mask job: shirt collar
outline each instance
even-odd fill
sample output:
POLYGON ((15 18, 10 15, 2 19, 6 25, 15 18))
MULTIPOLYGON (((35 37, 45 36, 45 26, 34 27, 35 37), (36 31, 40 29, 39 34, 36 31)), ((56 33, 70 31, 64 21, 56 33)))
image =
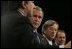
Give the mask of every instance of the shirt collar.
POLYGON ((45 35, 43 35, 46 39, 50 45, 53 45, 53 42, 48 39, 45 35))

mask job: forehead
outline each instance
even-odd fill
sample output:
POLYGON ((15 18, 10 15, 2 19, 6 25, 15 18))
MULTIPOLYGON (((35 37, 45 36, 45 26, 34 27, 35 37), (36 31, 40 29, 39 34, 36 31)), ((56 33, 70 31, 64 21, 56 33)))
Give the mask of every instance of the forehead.
POLYGON ((53 24, 53 25, 48 28, 58 29, 58 24, 53 24))
POLYGON ((33 13, 34 15, 38 15, 43 16, 43 12, 41 10, 33 9, 33 13))
POLYGON ((58 26, 59 25, 55 24, 51 27, 56 28, 58 28, 58 26))
POLYGON ((65 36, 65 33, 63 32, 58 32, 58 36, 65 36))

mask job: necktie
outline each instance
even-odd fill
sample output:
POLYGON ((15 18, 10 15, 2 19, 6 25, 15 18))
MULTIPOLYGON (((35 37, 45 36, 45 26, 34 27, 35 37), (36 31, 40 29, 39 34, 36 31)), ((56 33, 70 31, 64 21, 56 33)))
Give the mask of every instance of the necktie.
POLYGON ((40 40, 37 32, 34 32, 34 34, 37 39, 37 40, 39 43, 40 45, 40 40))

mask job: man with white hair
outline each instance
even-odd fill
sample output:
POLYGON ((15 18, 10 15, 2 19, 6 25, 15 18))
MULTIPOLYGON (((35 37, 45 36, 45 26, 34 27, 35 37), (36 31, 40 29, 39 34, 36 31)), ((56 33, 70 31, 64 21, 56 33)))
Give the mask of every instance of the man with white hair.
POLYGON ((49 20, 45 22, 42 27, 42 33, 44 37, 45 37, 48 42, 48 47, 51 48, 58 48, 58 46, 56 46, 53 42, 54 37, 55 38, 57 31, 59 27, 59 25, 56 21, 52 20, 49 20))

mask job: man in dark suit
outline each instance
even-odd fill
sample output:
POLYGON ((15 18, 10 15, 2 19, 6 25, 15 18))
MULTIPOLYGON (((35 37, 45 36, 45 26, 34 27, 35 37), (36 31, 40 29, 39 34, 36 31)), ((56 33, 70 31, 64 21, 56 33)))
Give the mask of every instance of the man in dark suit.
POLYGON ((45 22, 42 27, 42 31, 43 35, 46 39, 48 42, 48 48, 60 48, 58 46, 54 44, 53 40, 55 37, 59 26, 57 22, 53 20, 49 20, 45 22))
POLYGON ((54 40, 55 40, 55 44, 61 46, 63 46, 63 49, 66 42, 66 38, 65 31, 63 30, 58 30, 58 31, 54 40))
POLYGON ((20 3, 20 7, 19 5, 17 10, 11 11, 7 14, 1 17, 1 48, 27 48, 27 47, 31 48, 33 46, 32 41, 33 37, 32 32, 33 32, 31 23, 30 22, 28 18, 30 16, 32 16, 33 10, 34 7, 35 9, 35 6, 33 2, 34 1, 21 1, 20 3))
POLYGON ((48 48, 47 41, 42 35, 37 32, 37 30, 40 25, 42 21, 43 17, 44 14, 42 9, 38 6, 37 5, 33 12, 33 16, 29 17, 30 20, 32 24, 33 28, 33 33, 35 37, 34 40, 34 42, 39 44, 37 48, 48 48))
POLYGON ((64 30, 58 30, 58 31, 54 40, 55 40, 55 44, 62 48, 71 48, 71 42, 70 40, 67 44, 66 41, 66 34, 64 30))

